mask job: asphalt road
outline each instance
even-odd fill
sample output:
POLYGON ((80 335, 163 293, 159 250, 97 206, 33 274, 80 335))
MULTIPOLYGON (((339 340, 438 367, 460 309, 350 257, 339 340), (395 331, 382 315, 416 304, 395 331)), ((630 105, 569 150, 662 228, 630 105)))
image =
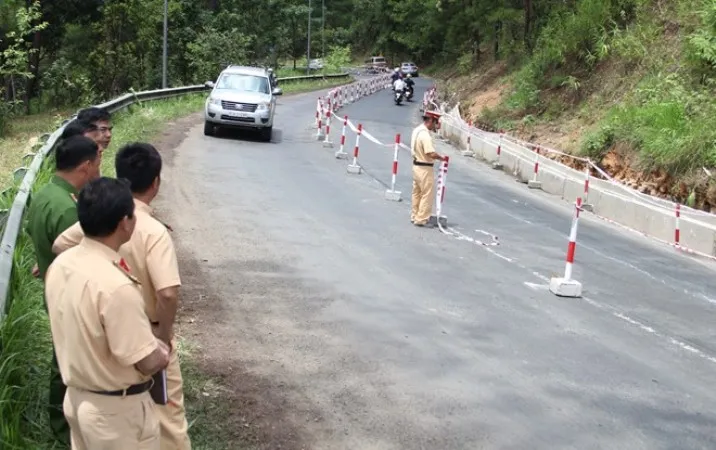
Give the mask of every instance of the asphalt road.
MULTIPOLYGON (((273 142, 266 144, 241 133, 205 138, 199 122, 175 150, 165 173, 160 209, 166 212, 181 247, 203 266, 207 284, 221 300, 222 320, 212 326, 221 343, 207 350, 232 364, 243 364, 252 374, 274 380, 287 404, 288 419, 307 433, 313 449, 716 449, 716 281, 712 267, 583 215, 580 226, 575 277, 584 284, 584 299, 555 298, 546 288, 549 277, 562 272, 572 209, 562 201, 532 190, 439 142, 438 149, 452 156, 444 209, 455 236, 410 225, 410 156, 401 150, 398 184, 405 200, 399 204, 382 198, 391 173, 392 150, 361 140, 360 163, 367 173, 347 175, 346 164, 315 141, 313 125, 316 93, 282 98, 279 104, 273 142), (494 242, 486 233, 497 235, 500 245, 484 246, 475 241, 494 242)), ((394 106, 390 91, 382 91, 340 111, 387 144, 400 132, 406 141, 419 119, 417 104, 394 106)), ((418 79, 415 99, 420 99, 429 82, 418 79)), ((350 134, 347 149, 350 153, 355 137, 350 134)))

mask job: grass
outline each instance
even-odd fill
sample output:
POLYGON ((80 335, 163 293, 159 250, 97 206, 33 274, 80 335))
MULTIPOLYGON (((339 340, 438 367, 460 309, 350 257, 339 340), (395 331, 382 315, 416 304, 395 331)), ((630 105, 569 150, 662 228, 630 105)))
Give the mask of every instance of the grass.
MULTIPOLYGON (((0 325, 0 448, 7 450, 21 449, 44 450, 54 449, 47 421, 46 411, 51 341, 48 319, 43 306, 42 283, 30 275, 35 261, 34 253, 29 237, 22 231, 15 249, 10 297, 6 316, 0 325)), ((222 440, 222 419, 226 421, 226 411, 231 407, 214 394, 221 388, 203 374, 191 358, 190 343, 184 342, 180 349, 186 388, 185 392, 191 425, 191 434, 195 449, 218 450, 236 448, 237 443, 222 440)), ((107 149, 102 165, 103 175, 114 176, 113 160, 115 153, 123 144, 134 141, 150 141, 163 127, 166 122, 200 110, 206 98, 206 93, 199 93, 178 98, 146 103, 113 115, 114 131, 111 146, 107 149)), ((0 142, 0 148, 13 150, 15 145, 26 141, 33 135, 52 131, 54 124, 67 115, 38 116, 13 121, 11 134, 0 142)), ((288 94, 320 89, 345 83, 333 81, 287 83, 281 87, 288 94)), ((48 181, 52 173, 52 162, 50 157, 46 162, 33 187, 35 191, 48 181)), ((12 202, 11 198, 0 198, 0 208, 8 208, 12 202)), ((8 171, 0 172, 0 176, 5 176, 17 166, 10 162, 8 171)), ((24 149, 17 152, 21 159, 24 149)))
POLYGON ((184 340, 179 340, 178 349, 184 384, 184 392, 192 446, 193 450, 250 450, 254 448, 250 443, 234 441, 235 431, 231 426, 227 426, 226 419, 231 416, 231 408, 236 407, 227 398, 224 387, 203 373, 193 355, 197 354, 200 350, 191 343, 184 340))
POLYGON ((68 117, 74 112, 70 109, 55 111, 47 113, 19 117, 11 119, 8 129, 8 133, 4 136, 0 136, 0 187, 3 187, 11 182, 10 175, 14 169, 22 166, 22 156, 31 151, 30 140, 44 133, 52 131, 58 127, 63 119, 68 117))

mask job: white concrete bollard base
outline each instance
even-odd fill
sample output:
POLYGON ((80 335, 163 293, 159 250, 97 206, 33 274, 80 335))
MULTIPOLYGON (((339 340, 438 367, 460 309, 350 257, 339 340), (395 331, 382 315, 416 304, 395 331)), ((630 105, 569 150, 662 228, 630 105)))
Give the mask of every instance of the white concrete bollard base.
POLYGON ((347 166, 347 173, 354 174, 360 174, 362 173, 362 169, 361 166, 351 164, 347 166))
POLYGON ((534 180, 530 180, 527 182, 528 188, 533 189, 541 189, 542 187, 542 182, 540 181, 534 180))
POLYGON ((325 137, 324 133, 320 132, 321 133, 317 133, 316 138, 317 141, 322 141, 326 138, 325 137))
POLYGON ((560 297, 566 297, 577 298, 582 296, 582 284, 576 280, 570 279, 569 280, 560 277, 550 279, 549 288, 550 292, 560 297))
POLYGON ((389 189, 385 191, 385 199, 391 201, 399 202, 402 201, 402 196, 401 191, 394 191, 389 189))
MULTIPOLYGON (((436 219, 436 216, 433 215, 432 214, 427 222, 431 224, 437 226, 438 223, 436 219)), ((445 216, 440 216, 440 222, 439 222, 442 227, 447 227, 447 217, 445 216)))
POLYGON ((462 156, 470 157, 474 157, 475 155, 475 153, 473 151, 469 150, 464 150, 461 152, 462 156))
POLYGON ((329 140, 324 140, 323 143, 323 147, 326 148, 333 148, 334 146, 333 142, 329 140))
POLYGON ((495 162, 492 164, 492 168, 495 170, 503 170, 503 165, 501 163, 495 162))
POLYGON ((592 212, 593 212, 593 205, 585 203, 580 207, 585 211, 592 212))
POLYGON ((339 151, 335 152, 335 158, 338 159, 347 159, 348 157, 348 153, 342 151, 339 151))

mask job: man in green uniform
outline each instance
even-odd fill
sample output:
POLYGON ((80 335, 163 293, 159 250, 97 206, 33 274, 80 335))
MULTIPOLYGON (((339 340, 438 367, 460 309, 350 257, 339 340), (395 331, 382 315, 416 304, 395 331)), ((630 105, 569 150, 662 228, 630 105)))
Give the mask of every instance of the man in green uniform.
MULTIPOLYGON (((82 135, 95 141, 99 145, 98 125, 84 122, 77 119, 75 119, 65 125, 64 131, 60 137, 61 142, 77 135, 82 135)), ((40 276, 39 268, 38 264, 35 264, 32 269, 32 274, 35 278, 40 276)), ((102 149, 100 145, 100 158, 102 154, 102 149)))
MULTIPOLYGON (((78 221, 76 206, 76 197, 80 189, 90 181, 99 177, 99 170, 101 161, 98 146, 92 139, 77 134, 65 140, 55 150, 56 171, 50 182, 40 189, 32 200, 27 215, 26 229, 32 241, 36 255, 40 278, 44 281, 45 275, 49 266, 55 257, 52 247, 54 240, 64 231, 78 221)), ((69 427, 64 416, 62 407, 66 390, 59 372, 55 355, 53 350, 50 380, 49 412, 51 428, 58 440, 69 444, 69 427)))

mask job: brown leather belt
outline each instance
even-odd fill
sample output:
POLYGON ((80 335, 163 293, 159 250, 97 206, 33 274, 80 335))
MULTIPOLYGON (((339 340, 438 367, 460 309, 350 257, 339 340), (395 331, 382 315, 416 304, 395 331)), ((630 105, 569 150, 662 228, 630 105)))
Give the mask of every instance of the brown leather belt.
POLYGON ((420 166, 429 166, 431 167, 435 164, 433 163, 422 162, 415 160, 413 160, 413 165, 420 166))
POLYGON ((111 396, 116 396, 135 395, 140 394, 146 392, 150 390, 153 384, 153 380, 151 379, 144 383, 132 385, 127 388, 123 390, 107 391, 89 391, 97 394, 111 396))

